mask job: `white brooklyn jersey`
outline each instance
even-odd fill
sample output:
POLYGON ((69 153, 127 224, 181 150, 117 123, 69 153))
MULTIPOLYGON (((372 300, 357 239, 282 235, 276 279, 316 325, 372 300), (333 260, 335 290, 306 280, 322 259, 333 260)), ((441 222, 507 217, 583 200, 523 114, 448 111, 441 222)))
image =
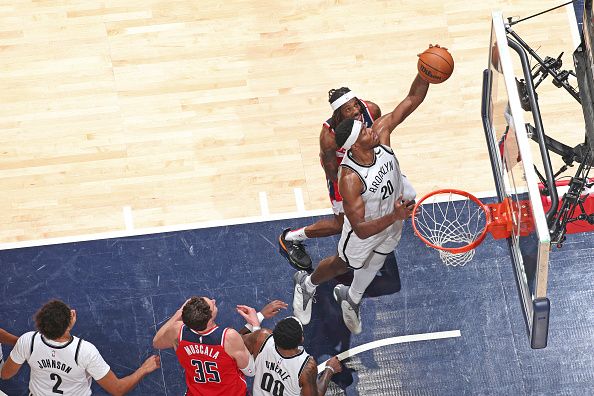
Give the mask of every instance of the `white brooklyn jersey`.
POLYGON ((30 394, 35 396, 60 394, 82 396, 91 395, 90 386, 93 378, 77 362, 81 344, 85 341, 73 336, 71 340, 65 344, 59 346, 53 345, 36 332, 33 337, 31 345, 31 353, 27 360, 31 368, 31 376, 29 386, 30 394))
POLYGON ((300 346, 300 352, 290 357, 284 357, 277 351, 272 334, 270 335, 263 344, 255 360, 255 373, 253 391, 253 396, 298 396, 302 393, 299 384, 299 377, 310 356, 300 346))
MULTIPOLYGON (((352 170, 358 175, 361 180, 363 185, 361 195, 365 205, 365 221, 373 220, 393 212, 395 200, 403 193, 403 177, 397 160, 392 150, 389 146, 380 145, 374 149, 375 157, 373 163, 369 165, 362 165, 357 163, 352 157, 351 151, 348 151, 341 164, 341 169, 348 168, 352 170)), ((351 226, 345 215, 345 222, 350 230, 351 226)))

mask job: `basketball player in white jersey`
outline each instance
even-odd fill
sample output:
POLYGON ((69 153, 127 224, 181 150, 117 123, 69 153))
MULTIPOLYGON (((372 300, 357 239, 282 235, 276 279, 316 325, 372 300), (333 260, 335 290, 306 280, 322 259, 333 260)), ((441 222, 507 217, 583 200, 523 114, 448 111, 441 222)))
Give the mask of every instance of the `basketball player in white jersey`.
MULTIPOLYGON (((317 396, 324 395, 332 376, 342 370, 342 366, 336 357, 329 359, 322 374, 318 377, 316 360, 306 352, 302 346, 303 340, 303 326, 296 317, 287 317, 278 322, 273 331, 262 329, 243 336, 245 345, 255 359, 255 373, 253 388, 253 396, 274 396, 278 395, 289 396, 317 396)), ((249 323, 255 321, 249 317, 255 315, 255 309, 245 306, 238 306, 238 311, 249 323)))
POLYGON ((52 300, 44 305, 35 315, 35 320, 38 331, 25 333, 17 341, 1 372, 2 379, 7 379, 17 374, 24 362, 28 362, 31 369, 29 385, 29 395, 36 396, 61 394, 82 396, 91 395, 92 378, 96 380, 100 386, 112 395, 122 395, 133 389, 143 377, 160 367, 159 357, 155 355, 150 357, 132 374, 121 379, 115 375, 93 344, 74 336, 70 332, 76 321, 76 313, 60 300, 52 300))
POLYGON ((399 165, 390 146, 390 133, 421 104, 426 96, 429 84, 417 74, 406 98, 391 112, 381 117, 369 128, 359 120, 343 120, 336 129, 336 144, 348 151, 340 166, 339 189, 343 198, 343 205, 346 216, 337 254, 322 260, 314 272, 309 276, 306 271, 297 271, 294 276, 295 283, 293 304, 294 314, 306 325, 310 320, 316 286, 350 270, 355 270, 351 286, 338 285, 334 290, 334 296, 341 306, 345 323, 352 333, 357 334, 362 331, 359 308, 363 294, 384 262, 385 256, 392 252, 400 240, 403 223, 412 214, 413 200, 403 200, 405 187, 399 165))
POLYGON ((7 344, 12 346, 16 344, 18 337, 12 334, 1 328, 0 329, 0 370, 1 370, 4 363, 4 362, 2 350, 1 343, 7 344))

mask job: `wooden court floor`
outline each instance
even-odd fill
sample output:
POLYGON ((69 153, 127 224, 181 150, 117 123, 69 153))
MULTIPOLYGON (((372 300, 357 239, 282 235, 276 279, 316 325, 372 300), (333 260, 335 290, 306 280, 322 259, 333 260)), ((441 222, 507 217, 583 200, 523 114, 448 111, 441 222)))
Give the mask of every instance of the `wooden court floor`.
MULTIPOLYGON (((456 63, 454 75, 444 84, 432 86, 424 104, 394 132, 393 144, 403 169, 421 194, 440 187, 455 187, 477 192, 494 190, 480 117, 481 77, 487 62, 491 10, 501 10, 508 16, 526 17, 560 3, 549 1, 477 1, 470 8, 467 1, 299 1, 237 0, 214 2, 193 0, 173 1, 42 1, 9 0, 0 3, 0 207, 0 244, 134 229, 328 209, 329 205, 318 157, 318 137, 322 122, 330 115, 326 91, 345 85, 389 112, 405 96, 416 72, 416 55, 433 42, 450 48, 456 63)), ((572 69, 571 54, 576 45, 569 9, 563 8, 516 25, 516 31, 543 56, 556 56, 563 50, 565 67, 572 69)), ((546 132, 572 146, 584 140, 582 111, 570 96, 547 81, 538 90, 546 132)))

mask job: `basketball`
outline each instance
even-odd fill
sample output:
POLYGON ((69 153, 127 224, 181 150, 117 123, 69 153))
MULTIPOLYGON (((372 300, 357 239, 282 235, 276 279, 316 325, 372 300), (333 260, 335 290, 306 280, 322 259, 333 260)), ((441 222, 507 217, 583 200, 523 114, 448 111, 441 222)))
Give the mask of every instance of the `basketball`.
POLYGON ((417 65, 419 75, 426 81, 433 84, 438 84, 444 82, 450 77, 454 69, 454 62, 452 57, 446 48, 435 46, 430 46, 429 48, 419 55, 419 59, 417 65))

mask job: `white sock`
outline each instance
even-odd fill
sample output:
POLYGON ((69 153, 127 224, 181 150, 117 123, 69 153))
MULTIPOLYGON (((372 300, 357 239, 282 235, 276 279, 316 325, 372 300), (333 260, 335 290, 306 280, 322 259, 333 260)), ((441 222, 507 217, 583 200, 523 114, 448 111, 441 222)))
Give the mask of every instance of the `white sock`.
POLYGON ((288 232, 285 236, 285 239, 289 241, 302 241, 308 239, 308 238, 305 233, 305 227, 303 227, 296 230, 292 230, 288 232))
POLYGON ((360 302, 365 291, 376 275, 378 270, 383 266, 386 256, 374 253, 362 268, 354 271, 354 275, 352 283, 349 289, 348 294, 352 301, 356 304, 360 302))
POLYGON ((313 284, 311 281, 311 275, 310 275, 306 277, 304 281, 304 285, 307 291, 310 292, 314 291, 316 289, 317 285, 313 284))

